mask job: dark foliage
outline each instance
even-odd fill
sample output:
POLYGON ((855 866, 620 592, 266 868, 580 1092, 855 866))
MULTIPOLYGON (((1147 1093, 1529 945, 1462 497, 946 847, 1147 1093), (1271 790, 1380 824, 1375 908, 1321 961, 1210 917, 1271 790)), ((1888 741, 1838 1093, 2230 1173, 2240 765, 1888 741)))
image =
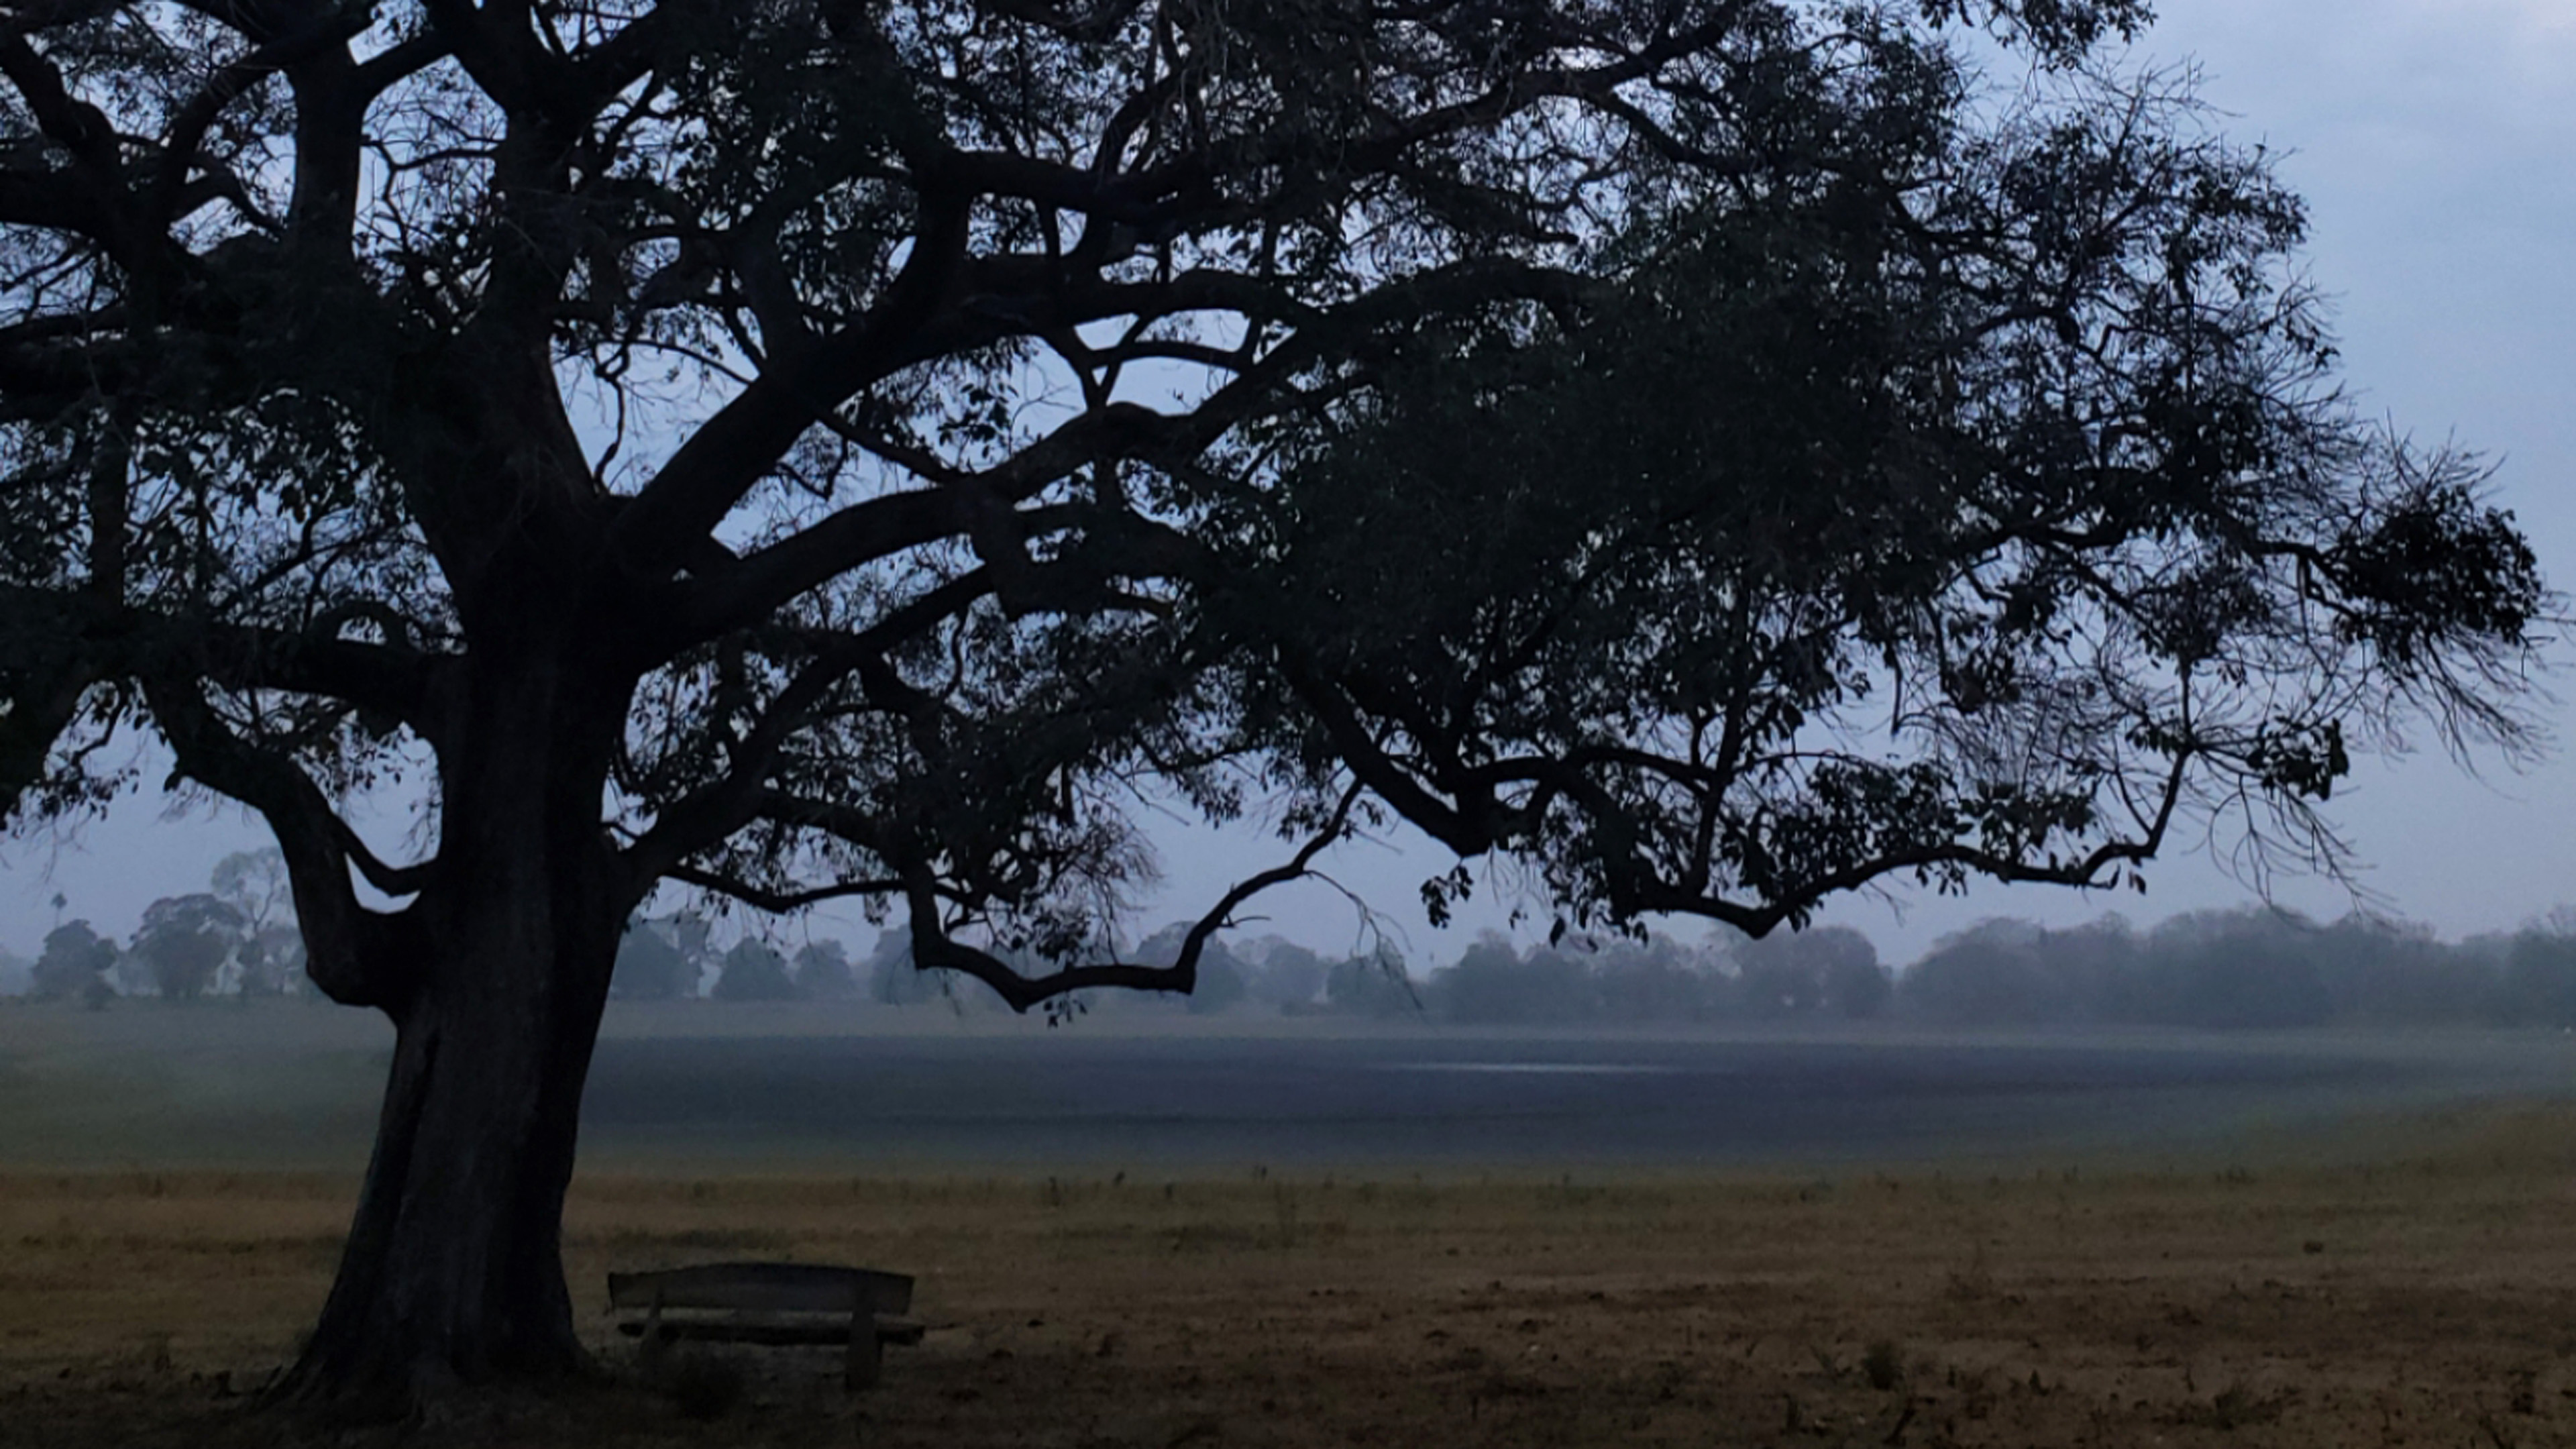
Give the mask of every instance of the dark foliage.
POLYGON ((1606 949, 1575 953, 1575 959, 1589 968, 1602 1017, 1613 1020, 1636 1021, 1688 1020, 1724 1008, 1728 995, 1720 978, 1714 977, 1701 957, 1680 947, 1671 938, 1658 934, 1641 943, 1623 938, 1613 941, 1606 949))
POLYGON ((798 995, 819 1000, 844 1000, 856 997, 861 990, 845 949, 840 941, 826 938, 809 942, 797 951, 793 964, 794 987, 798 995))
POLYGON ((2014 1026, 2056 1023, 2129 1024, 2225 1029, 2281 1029, 2325 1025, 2366 1027, 2511 1026, 2576 1027, 2576 934, 2561 915, 2510 934, 2444 944, 2423 931, 2358 915, 2324 926, 2290 912, 2249 908, 2173 916, 2142 935, 2115 915, 2072 930, 2052 930, 2024 921, 1991 920, 1943 941, 1898 978, 1896 1008, 1907 1016, 1955 1025, 2014 1026))
POLYGON ((1489 935, 1467 949, 1456 962, 1432 972, 1423 996, 1430 1017, 1445 1022, 1556 1025, 1593 1021, 1637 1023, 1688 1020, 1773 1020, 1830 1014, 1854 1019, 1875 1016, 1886 1007, 1894 987, 1867 937, 1847 927, 1819 927, 1755 940, 1737 936, 1718 949, 1694 949, 1663 935, 1595 941, 1572 938, 1517 951, 1502 937, 1489 935))
POLYGON ((160 994, 168 1000, 191 1000, 214 988, 222 965, 255 941, 249 922, 235 906, 214 894, 195 894, 156 900, 146 908, 131 947, 132 954, 145 963, 160 994))
POLYGON ((98 990, 107 990, 105 974, 117 959, 118 951, 113 942, 98 936, 86 920, 73 920, 48 932, 32 972, 32 993, 39 998, 82 998, 98 990))
POLYGON ((1521 853, 1576 924, 1694 911, 1759 931, 1882 874, 2101 882, 2160 848, 2175 820, 2251 803, 2257 839, 2332 864, 2312 809, 2384 725, 2421 710, 2459 738, 2520 736, 2510 708, 2541 592, 2528 550, 2463 457, 2415 454, 2340 407, 2323 318, 2295 278, 2303 210, 2174 83, 2078 63, 2146 13, 2130 4, 1383 6, 1343 0, 1256 9, 638 4, 595 9, 186 12, 116 4, 10 13, 5 311, 7 788, 13 804, 74 810, 109 784, 82 743, 130 717, 162 732, 186 776, 275 818, 321 975, 346 999, 388 998, 401 941, 348 893, 349 867, 405 898, 445 873, 376 860, 326 810, 345 787, 436 760, 448 835, 525 805, 607 814, 627 843, 594 871, 604 909, 674 879, 778 909, 845 892, 901 900, 927 963, 981 977, 1022 1008, 1087 985, 1191 985, 1198 951, 1027 984, 1000 963, 1106 957, 1093 906, 1141 861, 1112 782, 1156 772, 1222 819, 1259 783, 1292 834, 1329 841, 1361 814, 1399 813, 1464 854, 1521 853), (1946 25, 1973 20, 2044 63, 2016 102, 1982 109, 1946 25), (498 797, 456 772, 486 739, 558 739, 537 789, 498 797), (1148 412, 1120 388, 1156 368, 1185 405, 1148 412))
POLYGON ((710 993, 718 1001, 773 1001, 794 999, 798 993, 784 956, 763 940, 747 937, 737 943, 725 954, 719 975, 710 993))
POLYGON ((1496 937, 1471 946, 1454 965, 1432 974, 1427 1001, 1436 1016, 1463 1023, 1543 1023, 1576 1024, 1597 1017, 1599 1005, 1590 974, 1582 965, 1551 949, 1517 953, 1505 942, 1496 937))
POLYGON ((1423 999, 1401 956, 1389 947, 1374 953, 1350 956, 1328 966, 1323 987, 1323 999, 1326 1010, 1365 1019, 1420 1018, 1424 1013, 1423 999))
POLYGON ((611 996, 634 999, 661 1000, 695 996, 699 985, 700 967, 668 939, 665 925, 649 921, 631 921, 619 942, 610 987, 611 996))
POLYGON ((1905 973, 1901 987, 1908 1012, 1955 1024, 2023 1025, 2081 1020, 2103 1012, 2101 997, 2109 985, 2095 974, 2098 963, 2089 952, 2053 953, 2040 950, 2046 933, 2019 921, 1991 921, 1944 940, 1905 973))
POLYGON ((1316 952, 1274 936, 1254 944, 1261 948, 1258 973, 1250 987, 1251 995, 1261 1003, 1286 1011, 1298 1011, 1315 1006, 1323 992, 1328 970, 1327 964, 1316 952))
POLYGON ((302 980, 303 946, 292 916, 291 885, 282 853, 273 849, 233 853, 218 861, 210 875, 210 891, 240 915, 243 939, 233 949, 238 968, 237 989, 244 995, 276 995, 293 989, 302 980))
POLYGON ((1733 943, 1729 952, 1734 979, 1725 1004, 1738 1014, 1761 1017, 1828 1011, 1854 1019, 1876 1016, 1885 1006, 1892 988, 1873 944, 1861 933, 1848 927, 1825 927, 1733 943))

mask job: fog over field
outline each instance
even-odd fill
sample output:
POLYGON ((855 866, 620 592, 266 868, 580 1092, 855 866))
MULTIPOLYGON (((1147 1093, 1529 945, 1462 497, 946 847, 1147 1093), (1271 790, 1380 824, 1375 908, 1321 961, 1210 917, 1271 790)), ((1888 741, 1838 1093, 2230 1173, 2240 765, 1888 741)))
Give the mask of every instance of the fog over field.
MULTIPOLYGON (((2371 1159, 2427 1138, 2426 1114, 2482 1102, 2576 1095, 2576 1040, 2554 1032, 2214 1033, 2090 1028, 1955 1033, 1895 1022, 1732 1023, 1558 1031, 1322 1018, 1093 1017, 1064 1026, 933 1005, 660 1002, 613 1007, 584 1102, 584 1163, 592 1171, 1227 1175, 1249 1170, 1529 1176, 2092 1163, 2096 1165, 2371 1159)), ((367 1016, 297 1000, 125 1004, 97 1013, 59 1005, 0 1009, 0 1163, 20 1168, 359 1167, 364 1161, 391 1036, 367 1016)))

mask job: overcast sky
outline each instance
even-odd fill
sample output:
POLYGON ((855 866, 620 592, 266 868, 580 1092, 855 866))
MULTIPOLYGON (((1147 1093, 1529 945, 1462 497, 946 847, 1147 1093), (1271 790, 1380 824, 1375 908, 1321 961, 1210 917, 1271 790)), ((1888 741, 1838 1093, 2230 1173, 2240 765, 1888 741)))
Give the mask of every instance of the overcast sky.
MULTIPOLYGON (((2454 436, 2496 462, 2499 498, 2518 513, 2554 583, 2576 586, 2576 264, 2576 2, 2556 0, 2160 0, 2161 21, 2136 47, 2138 61, 2198 61, 2207 99, 2231 115, 2230 132, 2286 153, 2279 170, 2311 203, 2313 280, 2335 301, 2348 381, 2365 406, 2428 442, 2454 436)), ((2409 757, 2361 760, 2333 807, 2387 906, 2448 936, 2509 926, 2576 897, 2576 762, 2561 755, 2526 775, 2495 769, 2470 779, 2434 748, 2409 757)), ((121 938, 153 897, 202 888, 215 860, 266 840, 259 827, 229 809, 171 812, 147 794, 64 842, 48 837, 0 845, 0 947, 30 954, 54 918, 50 896, 121 938)), ((2247 899, 2248 891, 2207 857, 2183 850, 2148 868, 2149 894, 2114 898, 1989 886, 1960 899, 1853 900, 1826 916, 1867 929, 1892 961, 1908 961, 1940 934, 1995 913, 2073 922, 2115 907, 2139 920, 2247 899)), ((1447 959, 1464 943, 1423 925, 1414 886, 1448 864, 1437 852, 1395 844, 1347 846, 1329 866, 1398 925, 1416 962, 1447 959)), ((1201 909, 1239 875, 1273 862, 1275 844, 1177 828, 1164 829, 1166 888, 1146 923, 1201 909)), ((1282 932, 1328 949, 1350 941, 1354 916, 1330 891, 1285 893, 1266 908, 1282 932)), ((2331 886, 2283 881, 2274 892, 2283 903, 2339 915, 2347 899, 2331 886)), ((2545 715, 2562 739, 2576 739, 2568 706, 2548 704, 2545 715)), ((1498 908, 1481 902, 1463 929, 1501 923, 1498 908)), ((865 926, 822 922, 813 930, 867 940, 865 926)))

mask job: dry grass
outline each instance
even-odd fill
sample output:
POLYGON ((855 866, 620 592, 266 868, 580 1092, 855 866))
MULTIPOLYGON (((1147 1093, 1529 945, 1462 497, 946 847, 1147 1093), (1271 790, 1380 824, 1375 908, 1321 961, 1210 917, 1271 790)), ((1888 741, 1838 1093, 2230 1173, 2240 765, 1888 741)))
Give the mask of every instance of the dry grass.
MULTIPOLYGON (((929 1342, 891 1355, 884 1387, 852 1401, 837 1391, 832 1354, 744 1350, 748 1397, 707 1422, 629 1384, 453 1430, 467 1442, 1141 1446, 1378 1444, 2477 1445, 2508 1449, 2576 1442, 2576 1115, 2553 1110, 2482 1112, 2441 1126, 2443 1148, 2379 1166, 2117 1175, 2053 1170, 2006 1179, 1864 1175, 1828 1181, 1422 1184, 1405 1181, 932 1181, 594 1178, 580 1183, 567 1228, 575 1289, 594 1302, 608 1268, 749 1255, 860 1262, 918 1273, 929 1342)), ((0 1176, 0 1440, 47 1445, 280 1443, 278 1425, 245 1421, 227 1398, 285 1356, 325 1290, 352 1184, 316 1175, 0 1176)))

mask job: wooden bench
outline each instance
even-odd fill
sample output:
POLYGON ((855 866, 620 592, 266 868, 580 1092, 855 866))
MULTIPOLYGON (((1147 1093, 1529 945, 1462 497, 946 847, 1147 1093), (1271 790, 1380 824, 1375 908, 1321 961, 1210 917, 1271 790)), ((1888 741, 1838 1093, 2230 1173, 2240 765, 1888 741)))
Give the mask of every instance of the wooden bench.
POLYGON ((640 1338, 639 1360, 652 1369, 669 1343, 680 1338, 779 1345, 847 1343, 845 1383, 851 1389, 868 1387, 880 1376, 884 1343, 918 1344, 925 1327, 909 1316, 914 1279, 905 1275, 837 1266, 755 1262, 710 1264, 648 1272, 609 1274, 608 1283, 611 1311, 642 1315, 619 1323, 621 1333, 640 1338))

